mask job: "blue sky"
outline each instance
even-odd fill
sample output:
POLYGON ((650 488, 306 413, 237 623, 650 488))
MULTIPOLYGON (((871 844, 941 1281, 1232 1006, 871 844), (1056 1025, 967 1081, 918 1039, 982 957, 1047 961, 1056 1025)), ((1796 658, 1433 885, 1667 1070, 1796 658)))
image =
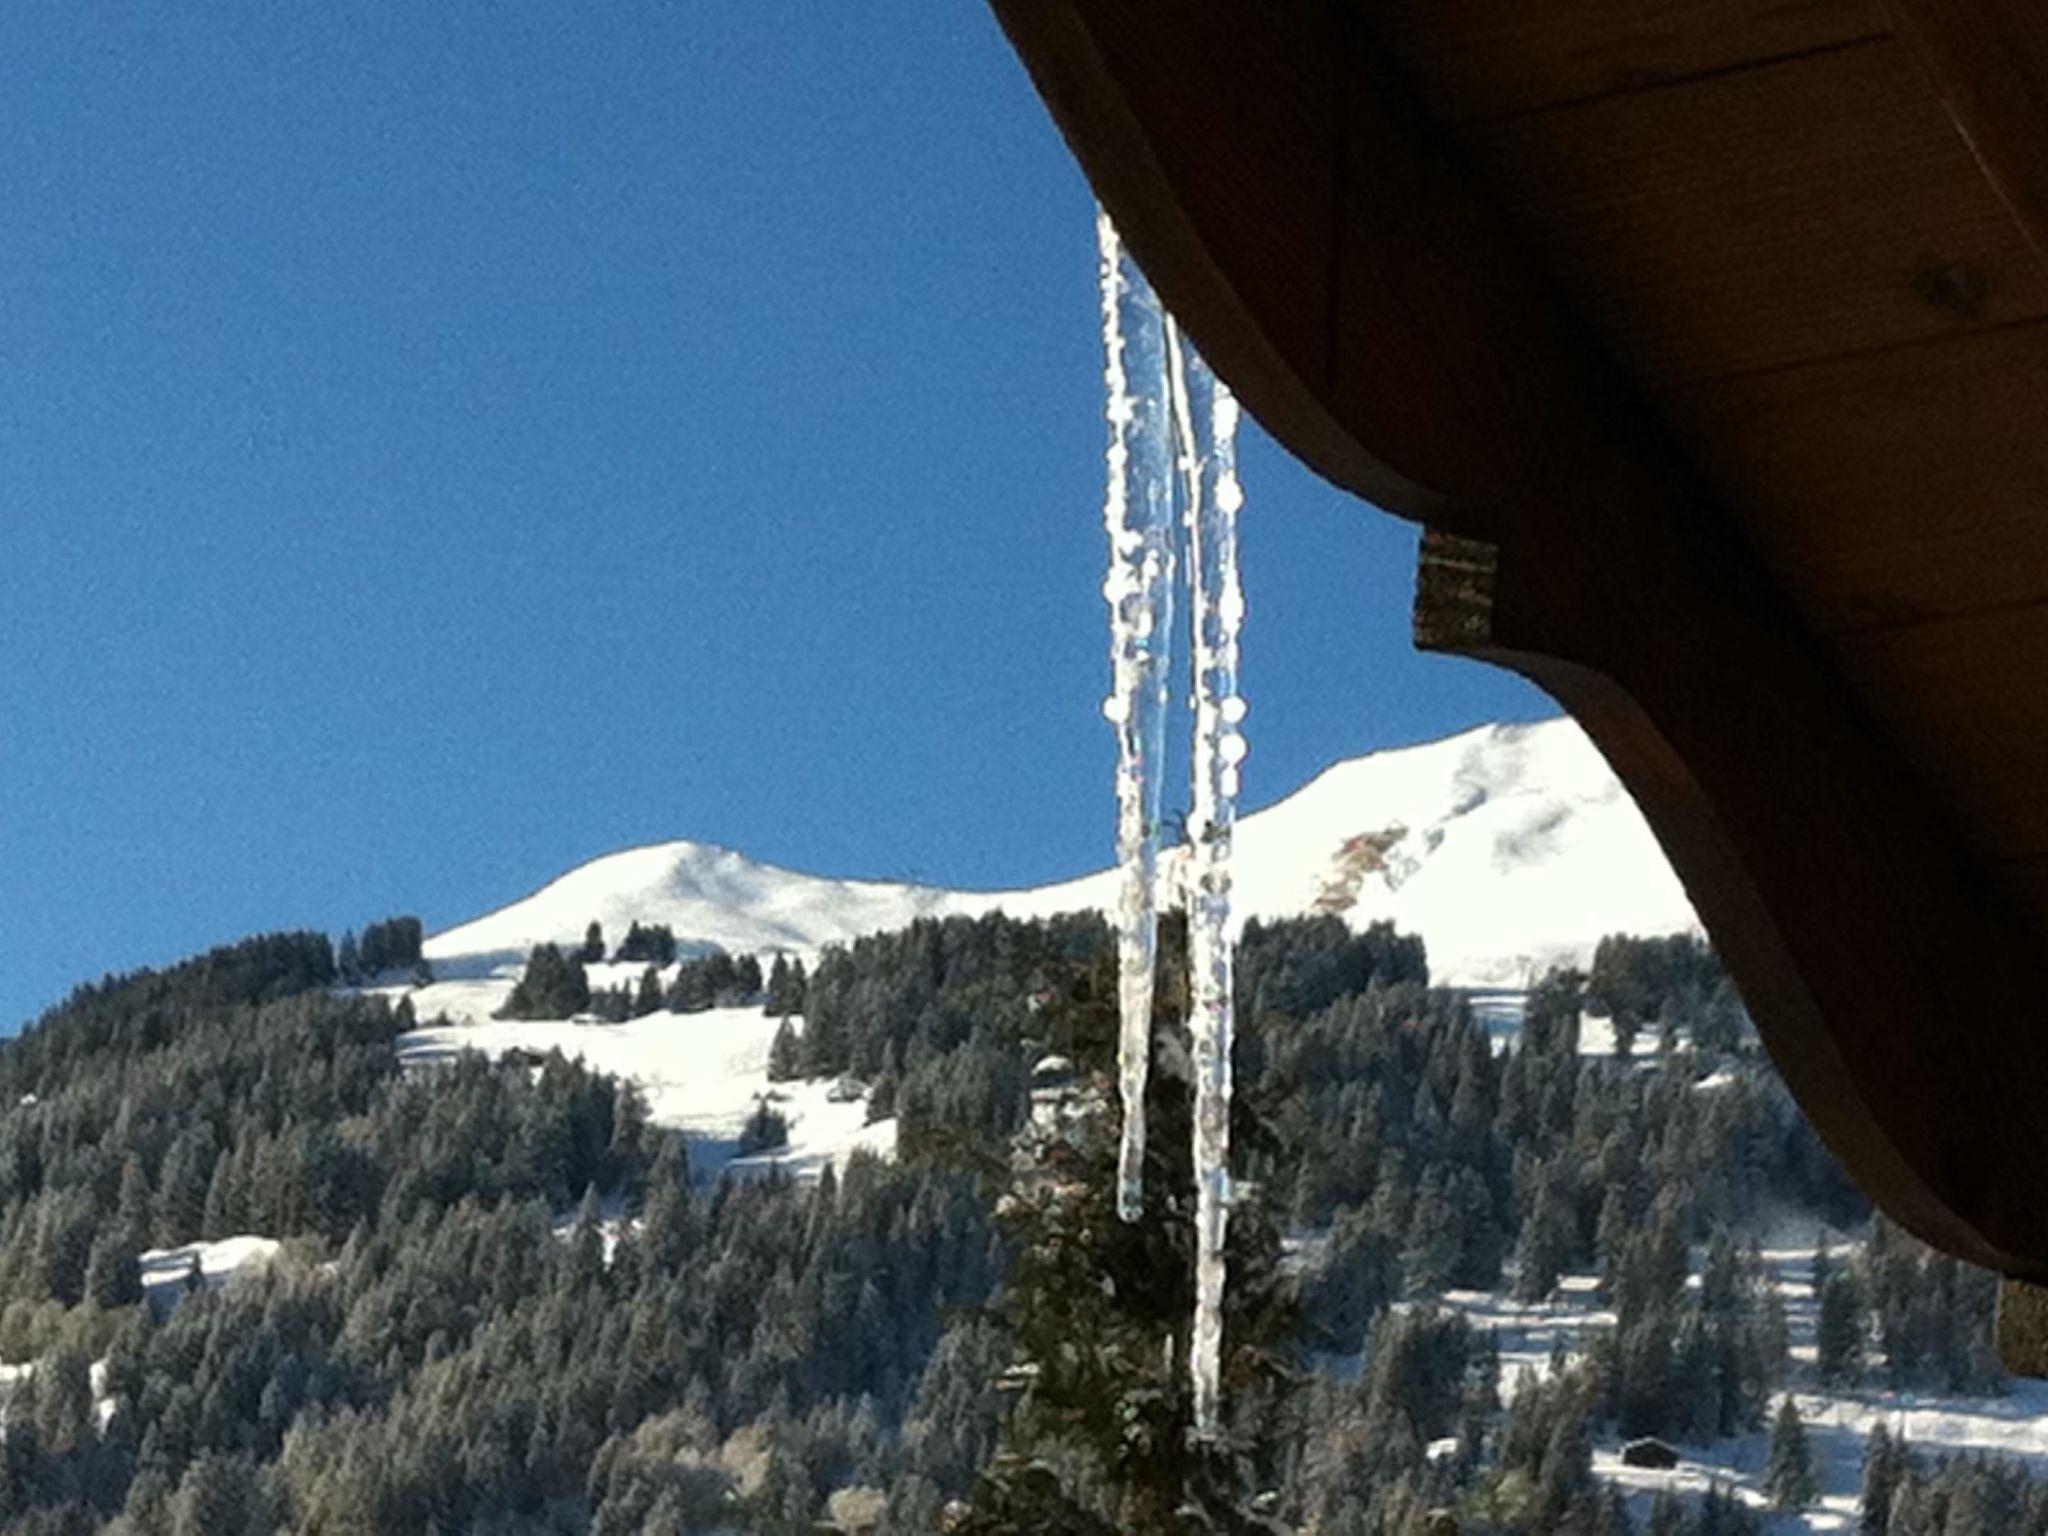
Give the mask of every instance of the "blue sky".
MULTIPOLYGON (((1101 598, 1099 367, 1089 194, 991 19, 977 4, 843 3, 102 7, 20 0, 0 68, 0 650, 0 1024, 26 1016, 83 980, 273 926, 349 927, 403 909, 437 927, 512 898, 584 858, 630 842, 697 836, 803 869, 981 885, 1034 883, 1104 862, 1111 828, 1101 598)), ((1326 487, 1255 434, 1245 451, 1249 800, 1273 800, 1337 757, 1551 707, 1514 678, 1408 649, 1413 531, 1326 487)))

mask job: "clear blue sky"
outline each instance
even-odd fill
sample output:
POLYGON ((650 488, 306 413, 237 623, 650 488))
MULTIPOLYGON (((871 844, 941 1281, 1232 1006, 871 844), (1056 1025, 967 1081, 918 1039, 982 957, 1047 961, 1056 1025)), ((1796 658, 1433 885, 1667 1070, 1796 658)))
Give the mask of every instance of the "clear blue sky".
MULTIPOLYGON (((1111 828, 1101 598, 1099 367, 1089 194, 989 16, 975 3, 754 3, 103 6, 16 0, 0 66, 0 732, 0 1025, 33 1012, 81 980, 274 926, 345 927, 406 909, 439 927, 513 897, 588 856, 632 842, 691 835, 804 869, 980 885, 1038 882, 1104 862, 1111 828)), ((1408 650, 1413 531, 1329 489, 1259 439, 1245 451, 1249 799, 1273 800, 1337 757, 1550 706, 1513 678, 1408 650)))

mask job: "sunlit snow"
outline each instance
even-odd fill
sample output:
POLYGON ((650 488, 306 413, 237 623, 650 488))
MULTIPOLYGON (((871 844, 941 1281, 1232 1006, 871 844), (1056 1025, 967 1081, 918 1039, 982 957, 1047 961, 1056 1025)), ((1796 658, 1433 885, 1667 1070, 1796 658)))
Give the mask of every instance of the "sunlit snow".
MULTIPOLYGON (((1444 985, 1511 990, 1525 986, 1553 964, 1589 965, 1593 943, 1606 932, 1654 934, 1697 930, 1696 918, 1641 815, 1578 725, 1562 718, 1526 725, 1488 725, 1441 740, 1340 761, 1284 800, 1238 820, 1232 863, 1234 917, 1275 918, 1327 910, 1356 928, 1383 918, 1426 939, 1433 978, 1444 985)), ((914 884, 819 877, 766 865, 727 848, 670 841, 595 858, 513 904, 430 937, 424 950, 442 981, 515 975, 534 943, 577 944, 593 919, 616 939, 632 920, 671 925, 685 950, 804 954, 926 918, 1004 910, 1019 918, 1115 907, 1119 876, 1111 869, 1050 885, 1003 891, 964 891, 914 884)), ((1177 891, 1185 847, 1165 853, 1167 892, 1177 891)))

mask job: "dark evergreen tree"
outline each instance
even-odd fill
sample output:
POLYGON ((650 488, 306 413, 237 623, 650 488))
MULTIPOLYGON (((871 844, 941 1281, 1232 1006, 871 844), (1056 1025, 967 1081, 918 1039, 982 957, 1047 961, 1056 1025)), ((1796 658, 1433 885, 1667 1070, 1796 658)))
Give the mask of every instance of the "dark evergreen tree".
POLYGON ((771 1043, 767 1066, 767 1075, 770 1082, 789 1081, 801 1075, 801 1056, 798 1036, 790 1020, 785 1016, 779 1025, 771 1043))
POLYGON ((1880 1419, 1873 1425, 1865 1444, 1861 1479, 1859 1528, 1868 1536, 1888 1536, 1893 1501, 1901 1479, 1910 1470, 1910 1454, 1903 1440, 1894 1440, 1880 1419))
POLYGON ((566 1019, 589 1009, 593 1000, 582 961, 564 957, 554 944, 541 944, 531 952, 522 978, 495 1016, 506 1019, 566 1019))
POLYGON ((1782 1400, 1774 1421, 1763 1487, 1774 1506, 1783 1510, 1801 1509, 1812 1503, 1818 1492, 1811 1451, 1802 1420, 1789 1392, 1782 1400))
POLYGON ((133 1305, 143 1297, 141 1273, 131 1235, 118 1229, 101 1235, 93 1244, 84 1282, 86 1298, 100 1308, 111 1309, 133 1305))
POLYGON ((642 973, 638 991, 633 1003, 632 1012, 635 1017, 645 1016, 660 1011, 664 1005, 664 992, 658 968, 650 965, 642 973))
POLYGON ((1855 1280, 1847 1271, 1831 1271, 1820 1294, 1816 1339, 1817 1374, 1822 1383, 1829 1386, 1852 1385, 1860 1380, 1864 1364, 1864 1310, 1855 1280))
MULTIPOLYGON (((1003 1312, 1020 1370, 1019 1393, 997 1455, 954 1528, 965 1536, 1033 1532, 1279 1532, 1270 1507, 1285 1437, 1275 1408, 1284 1378, 1279 1347, 1293 1328, 1293 1296, 1280 1271, 1278 1231, 1248 1188, 1231 1213, 1231 1290, 1225 1327, 1229 1423, 1217 1441, 1195 1439, 1184 1370, 1192 1312, 1190 1227, 1187 1219, 1189 1083, 1168 1058, 1155 1066, 1148 1089, 1147 1210, 1138 1223, 1121 1222, 1114 1211, 1115 1124, 1107 1093, 1115 1039, 1114 960, 1105 950, 1045 1009, 1039 1022, 1083 1076, 1060 1132, 1040 1137, 1011 1187, 1005 1222, 1014 1259, 1003 1312)), ((1184 945, 1178 925, 1162 926, 1160 1017, 1170 1031, 1185 1007, 1184 945)), ((1235 1145, 1248 1150, 1267 1136, 1242 1097, 1233 1113, 1235 1145)), ((812 990, 828 979, 822 964, 812 990)))
POLYGON ((770 1017, 783 1017, 804 1012, 806 979, 803 963, 800 958, 794 960, 779 951, 773 958, 767 979, 764 1010, 770 1017))
POLYGON ((764 1100, 758 1104, 742 1129, 737 1144, 737 1155, 745 1157, 779 1149, 788 1144, 788 1123, 785 1117, 769 1103, 764 1100))
POLYGON ((423 927, 416 916, 404 915, 369 924, 363 931, 359 947, 360 964, 365 975, 370 978, 393 971, 409 971, 422 960, 423 927))
POLYGON ((630 924, 627 934, 619 943, 613 956, 616 961, 627 963, 651 964, 664 967, 675 963, 677 955, 676 937, 668 924, 643 925, 636 921, 630 924))

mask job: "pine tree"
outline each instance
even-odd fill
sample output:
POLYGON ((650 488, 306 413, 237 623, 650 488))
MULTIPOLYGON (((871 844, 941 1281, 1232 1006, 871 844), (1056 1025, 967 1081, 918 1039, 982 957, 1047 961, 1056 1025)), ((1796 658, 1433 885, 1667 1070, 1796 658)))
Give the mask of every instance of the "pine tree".
POLYGON ((1783 1399, 1774 1421, 1763 1487, 1776 1508, 1783 1510, 1801 1509, 1812 1503, 1818 1491, 1809 1443, 1793 1397, 1788 1392, 1783 1399))
POLYGON ((1904 1460, 1902 1443, 1894 1441, 1880 1419, 1872 1427, 1864 1449, 1860 1499, 1860 1530, 1868 1536, 1888 1536, 1893 1502, 1904 1460))
MULTIPOLYGON (((1229 1424, 1213 1445, 1190 1437, 1192 1403, 1185 1373, 1192 1308, 1192 1233, 1177 1192, 1189 1189, 1190 1083, 1164 1055, 1148 1081, 1147 1203, 1142 1220, 1124 1223, 1114 1209, 1116 1118, 1106 1091, 1114 1068, 1114 958, 1104 950, 1090 962, 1067 995, 1048 1003, 1039 1020, 1087 1086, 1066 1129, 1031 1142, 1032 1156, 1014 1175, 1004 1221, 1013 1257, 1003 1308, 1022 1387, 997 1454, 971 1496, 971 1509, 950 1527, 962 1536, 1039 1536, 1043 1533, 1273 1533, 1280 1530, 1260 1493, 1277 1487, 1288 1430, 1277 1406, 1283 1379, 1282 1346, 1295 1327, 1292 1291, 1281 1271, 1278 1229, 1250 1186, 1242 1186, 1231 1216, 1225 1374, 1229 1424)), ((1184 927, 1162 924, 1160 1012, 1169 1021, 1185 1011, 1184 927)), ((1242 1095, 1233 1106, 1234 1157, 1244 1157, 1271 1139, 1242 1095)))
POLYGON ((126 1235, 117 1230, 103 1234, 94 1242, 85 1277, 86 1299, 105 1310, 131 1305, 142 1300, 143 1291, 137 1255, 126 1235))
POLYGON ((591 994, 582 960, 564 956, 554 944, 542 944, 532 949, 523 975, 495 1017, 506 1019, 566 1019, 591 1008, 591 994))
POLYGON ((689 961, 680 966, 667 994, 667 1006, 670 1011, 678 1013, 695 1013, 710 1009, 715 1001, 709 982, 708 974, 701 962, 689 961))
POLYGON ((779 1025, 771 1043, 767 1066, 767 1077, 771 1082, 793 1080, 801 1075, 801 1054, 799 1037, 789 1018, 784 1017, 779 1025))
POLYGON ((874 1124, 895 1116, 898 1087, 898 1078, 893 1070, 886 1068, 876 1078, 871 1086, 866 1101, 865 1112, 866 1124, 874 1124))
POLYGON ((779 1149, 788 1144, 788 1123, 785 1117, 764 1099, 759 1102, 742 1129, 737 1144, 737 1155, 745 1157, 779 1149))
POLYGON ((240 1536, 246 1532, 274 1529, 274 1519, 266 1507, 270 1502, 253 1467, 245 1460, 209 1454, 194 1461, 188 1468, 171 1503, 173 1513, 172 1536, 240 1536))
POLYGON ((63 1348, 39 1361, 30 1382, 33 1421, 45 1448, 65 1453, 78 1449, 89 1439, 94 1407, 89 1364, 84 1354, 75 1348, 63 1348))
POLYGON ((156 1238, 158 1246, 175 1246, 198 1239, 203 1229, 207 1195, 216 1158, 210 1134, 205 1128, 196 1126, 181 1134, 166 1157, 156 1199, 156 1238))
POLYGON ((1514 1295, 1519 1301, 1544 1301, 1556 1289, 1562 1270, 1570 1258, 1572 1214, 1558 1177, 1547 1166, 1539 1176, 1539 1192, 1533 1208, 1525 1217, 1516 1251, 1517 1274, 1514 1295))
POLYGON ((632 1010, 635 1017, 642 1017, 660 1011, 664 1002, 664 992, 657 967, 650 965, 643 971, 637 995, 632 1010))
POLYGON ((778 952, 773 958, 767 977, 763 1012, 771 1017, 784 1017, 797 1010, 789 1005, 790 981, 790 967, 788 957, 778 952))
POLYGON ((583 943, 577 954, 577 958, 587 965, 599 963, 605 959, 606 950, 602 927, 598 920, 592 920, 588 925, 583 943))
POLYGON ((1550 1525, 1554 1527, 1564 1520, 1567 1510, 1584 1495, 1592 1491, 1591 1450, 1582 1409, 1576 1401, 1563 1401, 1543 1455, 1538 1487, 1541 1506, 1550 1525))
POLYGON ((764 1012, 771 1017, 784 1017, 805 1012, 807 983, 803 961, 778 952, 773 959, 767 979, 764 1012))
POLYGON ((1827 1386, 1852 1385, 1860 1380, 1864 1363, 1863 1308, 1854 1278, 1844 1270, 1831 1272, 1821 1293, 1816 1338, 1817 1373, 1821 1382, 1827 1386))

